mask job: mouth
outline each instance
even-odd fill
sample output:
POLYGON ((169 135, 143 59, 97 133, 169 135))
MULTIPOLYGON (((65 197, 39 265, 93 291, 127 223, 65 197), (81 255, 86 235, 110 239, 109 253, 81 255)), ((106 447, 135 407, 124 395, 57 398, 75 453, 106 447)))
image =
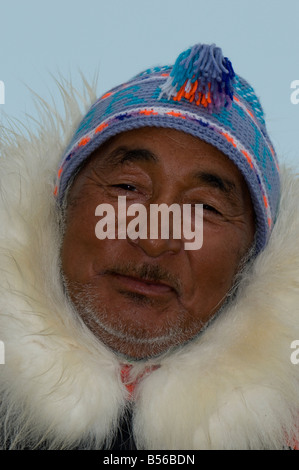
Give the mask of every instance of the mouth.
POLYGON ((167 282, 163 280, 150 279, 133 275, 129 275, 116 272, 107 272, 108 275, 111 276, 112 280, 116 284, 116 288, 120 291, 129 292, 145 296, 154 297, 160 297, 172 295, 177 293, 175 288, 167 282))

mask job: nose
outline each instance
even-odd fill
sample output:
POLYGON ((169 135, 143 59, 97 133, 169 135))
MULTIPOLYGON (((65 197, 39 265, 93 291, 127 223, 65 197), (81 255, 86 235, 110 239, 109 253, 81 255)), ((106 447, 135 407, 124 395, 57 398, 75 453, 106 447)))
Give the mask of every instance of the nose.
POLYGON ((146 238, 148 239, 143 239, 139 238, 135 240, 128 238, 128 242, 142 250, 148 257, 156 258, 168 253, 169 254, 178 254, 181 250, 181 244, 182 246, 181 240, 172 238, 168 239, 164 239, 160 238, 156 239, 146 238))
MULTIPOLYGON (((180 235, 176 229, 174 229, 175 220, 170 220, 165 225, 165 220, 163 216, 167 218, 169 214, 160 214, 161 219, 152 216, 149 208, 148 207, 147 215, 143 220, 143 224, 146 224, 146 229, 143 230, 143 236, 133 239, 128 233, 127 236, 128 242, 132 245, 139 248, 149 257, 156 258, 164 254, 177 254, 181 251, 183 244, 180 235)), ((178 224, 176 226, 178 229, 178 224)))

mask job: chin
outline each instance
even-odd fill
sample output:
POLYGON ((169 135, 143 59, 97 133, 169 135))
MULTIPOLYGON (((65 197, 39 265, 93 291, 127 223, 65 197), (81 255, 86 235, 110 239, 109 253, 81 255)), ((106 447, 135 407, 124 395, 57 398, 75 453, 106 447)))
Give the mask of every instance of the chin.
POLYGON ((131 323, 127 325, 122 322, 116 325, 106 322, 100 321, 98 317, 97 320, 92 322, 90 318, 82 318, 85 324, 101 343, 102 343, 116 354, 132 360, 139 360, 159 357, 181 346, 192 339, 193 337, 197 336, 202 327, 202 324, 194 328, 183 328, 182 325, 172 323, 171 327, 168 325, 158 328, 151 328, 147 325, 142 327, 138 324, 131 323))
POLYGON ((203 322, 185 309, 171 302, 162 303, 153 298, 137 294, 123 295, 105 296, 105 292, 101 297, 99 291, 82 290, 74 296, 68 296, 82 321, 100 342, 115 353, 129 359, 137 360, 155 358, 165 354, 184 344, 197 335, 202 328, 203 322))
POLYGON ((183 344, 179 341, 175 342, 174 340, 165 342, 162 337, 160 341, 156 338, 152 343, 149 339, 149 344, 139 343, 138 339, 129 341, 112 338, 103 338, 103 335, 97 334, 98 339, 117 355, 124 357, 124 359, 133 360, 138 360, 153 359, 158 358, 163 355, 183 344))

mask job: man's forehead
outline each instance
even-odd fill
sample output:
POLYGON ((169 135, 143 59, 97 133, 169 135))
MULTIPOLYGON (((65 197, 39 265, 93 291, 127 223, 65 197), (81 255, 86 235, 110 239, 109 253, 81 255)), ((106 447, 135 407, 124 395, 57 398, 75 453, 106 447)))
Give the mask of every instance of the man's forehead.
POLYGON ((243 183, 243 178, 235 164, 225 155, 218 149, 198 138, 181 131, 172 129, 154 128, 141 128, 116 135, 95 151, 90 158, 91 166, 97 168, 113 167, 127 163, 138 163, 147 162, 154 165, 158 165, 167 157, 167 162, 178 163, 177 173, 184 174, 192 173, 193 178, 207 182, 208 180, 213 181, 213 174, 217 175, 217 172, 221 174, 227 190, 234 190, 236 183, 233 181, 242 180, 243 183), (203 163, 206 171, 202 170, 203 163))
POLYGON ((210 144, 192 135, 185 132, 166 128, 150 128, 146 127, 121 133, 111 138, 93 152, 90 159, 101 165, 103 163, 124 163, 127 161, 133 161, 144 160, 154 163, 158 163, 167 154, 173 159, 178 159, 179 156, 184 162, 185 167, 190 161, 190 153, 197 159, 207 157, 213 165, 217 158, 221 161, 227 161, 233 171, 238 172, 237 168, 224 153, 210 144), (184 160, 184 156, 188 154, 189 158, 184 160))

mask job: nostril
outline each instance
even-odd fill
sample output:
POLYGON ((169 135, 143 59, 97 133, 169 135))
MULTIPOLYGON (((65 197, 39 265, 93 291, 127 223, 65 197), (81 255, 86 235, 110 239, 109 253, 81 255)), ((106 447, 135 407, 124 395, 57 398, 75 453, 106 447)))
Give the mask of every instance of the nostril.
POLYGON ((138 246, 147 256, 155 258, 161 256, 165 254, 177 254, 181 251, 182 247, 182 241, 179 239, 161 239, 163 238, 153 239, 149 238, 145 239, 141 239, 141 238, 134 240, 128 238, 129 243, 133 244, 134 246, 138 246))

